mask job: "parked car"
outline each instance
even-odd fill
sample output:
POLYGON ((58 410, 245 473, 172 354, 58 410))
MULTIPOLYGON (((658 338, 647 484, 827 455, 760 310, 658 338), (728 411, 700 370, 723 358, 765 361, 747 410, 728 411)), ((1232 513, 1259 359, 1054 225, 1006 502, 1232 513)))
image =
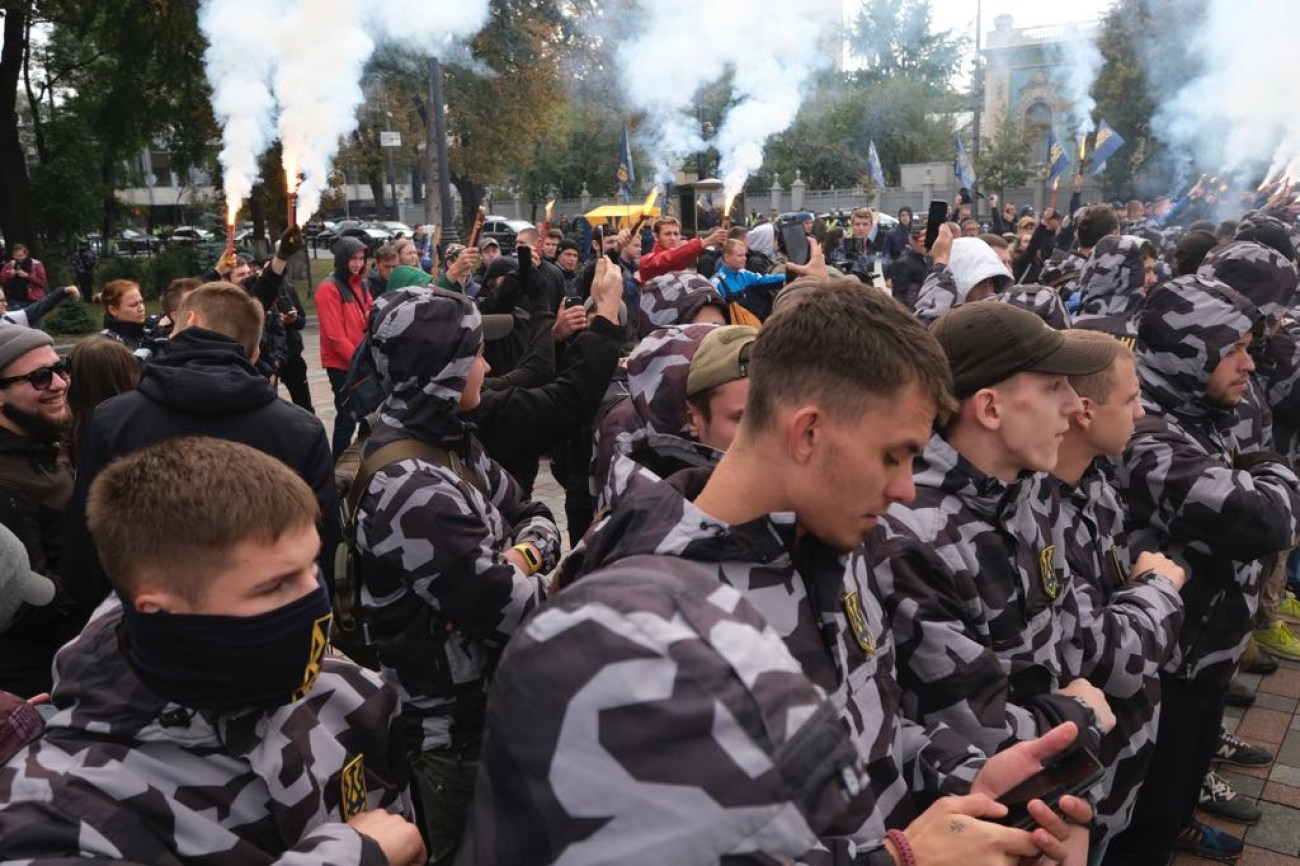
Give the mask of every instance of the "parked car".
POLYGON ((377 221, 374 225, 385 228, 395 240, 401 237, 409 238, 413 236, 413 230, 411 226, 399 221, 377 221))
POLYGON ((362 220, 346 219, 335 222, 330 227, 322 229, 310 241, 315 248, 328 249, 342 236, 342 232, 353 229, 359 229, 364 227, 368 224, 362 220))
POLYGON ((118 251, 130 254, 141 254, 155 252, 163 247, 163 241, 151 235, 129 228, 123 228, 118 231, 115 237, 114 243, 118 251))
POLYGON ((496 240, 503 250, 513 250, 515 246, 515 240, 518 233, 526 229, 532 229, 536 227, 527 221, 494 216, 487 216, 480 231, 479 241, 489 238, 496 240))
POLYGON ((374 226, 363 226, 355 228, 347 228, 340 232, 335 240, 347 237, 353 237, 365 243, 371 255, 381 246, 390 241, 390 236, 385 228, 374 226))
POLYGON ((214 233, 194 226, 179 226, 173 229, 167 240, 172 243, 189 244, 214 241, 214 233))

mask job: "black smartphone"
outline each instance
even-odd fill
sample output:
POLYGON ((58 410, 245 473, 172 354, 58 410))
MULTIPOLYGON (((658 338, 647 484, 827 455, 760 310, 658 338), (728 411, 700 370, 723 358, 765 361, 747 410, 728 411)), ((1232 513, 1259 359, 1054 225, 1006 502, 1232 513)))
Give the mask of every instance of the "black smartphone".
POLYGON ((925 247, 928 251, 934 244, 941 226, 948 221, 949 202, 941 200, 931 200, 929 207, 925 239, 925 247))
POLYGON ((577 296, 566 296, 563 302, 563 306, 565 309, 577 306, 582 306, 584 302, 582 298, 577 296))
POLYGON ((1104 767, 1088 749, 1080 747, 1051 761, 1041 770, 998 798, 998 802, 1008 806, 1008 814, 997 822, 1021 829, 1030 829, 1036 824, 1028 812, 1028 803, 1035 799, 1040 799, 1055 811, 1062 796, 1080 796, 1099 782, 1104 774, 1104 767))
POLYGON ((796 222, 780 226, 780 232, 781 240, 787 260, 798 265, 803 265, 809 263, 811 256, 811 250, 808 238, 804 231, 802 223, 796 222))

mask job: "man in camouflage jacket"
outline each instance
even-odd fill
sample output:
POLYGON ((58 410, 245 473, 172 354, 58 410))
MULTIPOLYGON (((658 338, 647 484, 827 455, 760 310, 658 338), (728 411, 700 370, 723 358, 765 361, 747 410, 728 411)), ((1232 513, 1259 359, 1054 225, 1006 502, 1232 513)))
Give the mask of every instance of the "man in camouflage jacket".
POLYGON ((1115 336, 1132 338, 1136 331, 1135 318, 1143 303, 1147 291, 1155 284, 1154 267, 1157 256, 1154 247, 1139 238, 1110 235, 1102 238, 1095 246, 1080 276, 1081 304, 1073 319, 1073 327, 1106 332, 1115 336))
POLYGON ((1267 558, 1293 544, 1300 498, 1300 482, 1284 459, 1268 451, 1237 453, 1229 433, 1235 421, 1234 409, 1247 389, 1254 365, 1248 347, 1264 326, 1258 308, 1227 285, 1199 276, 1184 276, 1153 289, 1139 319, 1137 357, 1145 412, 1120 462, 1116 479, 1127 509, 1127 529, 1133 550, 1163 550, 1186 569, 1185 617, 1177 643, 1162 672, 1162 717, 1150 774, 1163 784, 1143 788, 1128 830, 1113 841, 1107 860, 1118 864, 1162 862, 1194 808, 1219 735, 1226 686, 1248 638, 1267 558))
POLYGON ((411 438, 443 448, 466 468, 464 472, 426 458, 409 458, 386 465, 374 475, 359 503, 357 541, 362 579, 361 599, 367 642, 376 648, 384 677, 403 697, 403 716, 411 728, 411 747, 433 857, 450 859, 461 832, 482 734, 487 677, 501 650, 524 617, 545 596, 539 574, 553 569, 561 546, 558 531, 546 506, 527 500, 514 480, 488 457, 459 413, 474 409, 486 364, 482 359, 483 333, 477 308, 462 296, 423 287, 389 292, 377 299, 371 317, 370 340, 376 366, 387 396, 364 452, 366 456, 392 442, 411 438))
MULTIPOLYGON (((716 469, 688 469, 664 481, 624 457, 614 464, 614 505, 563 568, 566 590, 529 622, 507 650, 490 701, 488 737, 464 863, 743 862, 801 855, 804 863, 896 862, 881 844, 886 828, 901 829, 918 811, 913 795, 966 791, 975 781, 994 794, 1014 781, 1022 750, 984 763, 980 754, 940 725, 925 731, 900 717, 889 635, 869 590, 864 558, 845 553, 860 542, 863 528, 859 505, 878 513, 888 501, 911 491, 908 461, 901 457, 885 478, 832 460, 840 487, 792 483, 792 475, 830 469, 816 457, 797 470, 773 448, 785 438, 769 406, 824 400, 827 379, 864 390, 859 366, 881 372, 861 327, 893 344, 892 375, 908 379, 902 397, 863 414, 870 442, 854 446, 881 461, 881 439, 900 456, 922 439, 946 390, 946 371, 934 343, 901 306, 846 281, 811 291, 770 318, 752 354, 750 400, 736 440, 716 469), (749 641, 766 655, 774 635, 819 695, 826 693, 867 770, 864 784, 833 790, 840 799, 831 813, 801 808, 808 825, 801 838, 769 835, 738 845, 735 802, 749 782, 733 766, 742 754, 758 773, 782 762, 724 739, 741 712, 731 707, 727 676, 696 674, 699 690, 663 674, 652 691, 632 688, 636 664, 660 665, 664 641, 685 625, 716 640, 724 634, 715 609, 702 616, 686 604, 692 595, 748 622, 728 625, 725 651, 749 641), (905 422, 889 426, 871 420, 898 409, 905 422), (760 385, 764 370, 779 369, 783 385, 760 385), (931 373, 898 372, 918 358, 931 373), (802 362, 789 347, 801 340, 821 341, 804 345, 802 362), (814 851, 808 832, 824 837, 814 851), (720 700, 728 713, 708 708, 720 700)), ((764 777, 745 799, 764 822, 773 805, 764 777)), ((1004 841, 971 843, 971 863, 985 862, 1004 841)), ((709 659, 707 653, 691 648, 670 651, 679 664, 709 659)), ((947 826, 937 833, 914 844, 953 845, 947 826)), ((963 808, 964 798, 944 798, 934 809, 963 808)), ((1057 749, 1074 739, 1073 728, 1057 731, 1057 749)))

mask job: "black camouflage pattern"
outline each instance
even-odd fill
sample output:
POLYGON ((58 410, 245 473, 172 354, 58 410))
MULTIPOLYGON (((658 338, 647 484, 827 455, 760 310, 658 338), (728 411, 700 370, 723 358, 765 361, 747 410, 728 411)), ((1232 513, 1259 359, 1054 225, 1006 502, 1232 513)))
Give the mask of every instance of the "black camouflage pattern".
POLYGON ((640 289, 636 314, 638 337, 643 339, 654 330, 671 326, 690 323, 704 306, 712 304, 726 312, 727 305, 717 288, 706 278, 693 271, 673 271, 645 282, 640 289))
POLYGON ((60 864, 97 863, 184 866, 383 866, 388 862, 377 844, 345 825, 359 811, 382 809, 409 814, 402 756, 392 752, 391 726, 397 712, 397 697, 376 675, 344 660, 325 657, 316 683, 305 698, 272 711, 212 715, 186 710, 154 694, 136 677, 119 648, 120 605, 115 596, 103 603, 84 632, 56 656, 53 700, 58 709, 43 737, 16 754, 0 771, 0 861, 60 864))
POLYGON ((540 579, 526 576, 504 557, 512 545, 530 542, 542 553, 542 573, 554 568, 560 549, 560 534, 546 505, 528 500, 515 480, 487 455, 468 424, 455 410, 481 342, 481 320, 471 301, 459 295, 423 287, 389 292, 376 299, 371 321, 371 339, 376 366, 388 393, 364 455, 401 438, 414 438, 441 446, 472 467, 486 489, 486 496, 448 468, 420 459, 399 460, 376 473, 359 505, 357 537, 362 588, 363 622, 368 643, 377 649, 383 676, 402 695, 404 718, 418 730, 421 748, 476 749, 481 736, 487 678, 501 650, 521 621, 545 596, 540 579))
POLYGON ((1143 240, 1126 235, 1104 237, 1095 246, 1080 275, 1079 284, 1082 292, 1080 308, 1073 318, 1073 327, 1103 331, 1120 336, 1133 336, 1136 330, 1134 320, 1144 301, 1143 240))
POLYGON ((1248 639, 1269 557, 1293 545, 1300 498, 1300 484, 1290 467, 1267 457, 1242 462, 1229 433, 1237 417, 1232 410, 1213 407, 1205 399, 1206 384, 1221 359, 1244 334, 1261 329, 1262 320, 1256 307, 1226 285, 1197 275, 1181 277, 1153 290, 1140 318, 1137 357, 1145 415, 1117 467, 1116 480, 1127 509, 1126 526, 1133 553, 1145 550, 1163 551, 1187 570, 1188 581, 1182 593, 1186 612, 1176 647, 1164 666, 1168 675, 1225 687, 1248 639))
POLYGON ((1006 291, 992 294, 983 300, 988 301, 1011 304, 1033 313, 1055 330, 1068 330, 1072 324, 1071 318, 1061 299, 1061 295, 1054 289, 1040 285, 1016 285, 1006 291))
POLYGON ((915 307, 915 314, 924 322, 931 323, 957 304, 958 292, 953 272, 945 265, 935 265, 920 288, 915 307))
POLYGON ((1197 272, 1200 276, 1225 283, 1254 304, 1269 324, 1278 322, 1283 314, 1295 305, 1297 289, 1300 284, 1300 275, 1295 264, 1273 248, 1252 241, 1236 241, 1209 251, 1197 272))

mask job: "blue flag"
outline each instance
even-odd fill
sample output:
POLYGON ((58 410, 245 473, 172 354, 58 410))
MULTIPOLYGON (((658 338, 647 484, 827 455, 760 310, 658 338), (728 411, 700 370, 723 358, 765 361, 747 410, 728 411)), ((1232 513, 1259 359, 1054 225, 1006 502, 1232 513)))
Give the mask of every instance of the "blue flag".
POLYGON ((625 204, 630 201, 632 185, 635 181, 635 173, 627 127, 623 126, 618 165, 616 171, 616 178, 619 189, 619 193, 625 204))
POLYGON ((1048 182, 1053 185, 1059 177, 1064 174, 1071 162, 1064 147, 1054 132, 1049 132, 1047 162, 1049 169, 1048 182))
POLYGON ((975 186, 976 178, 974 168, 969 155, 960 137, 956 135, 956 157, 954 163, 954 172, 964 188, 971 189, 975 186))
POLYGON ((1116 152, 1125 144, 1125 140, 1102 119, 1095 134, 1090 174, 1096 174, 1103 170, 1107 159, 1116 152))
POLYGON ((876 148, 873 140, 869 142, 869 151, 868 155, 869 169, 872 180, 878 189, 883 190, 886 186, 886 182, 876 148))

